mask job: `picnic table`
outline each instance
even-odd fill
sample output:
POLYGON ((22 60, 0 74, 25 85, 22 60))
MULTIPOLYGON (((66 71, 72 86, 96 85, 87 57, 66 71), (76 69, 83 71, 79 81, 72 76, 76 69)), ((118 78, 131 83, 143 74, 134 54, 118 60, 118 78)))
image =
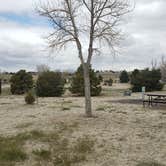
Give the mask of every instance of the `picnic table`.
POLYGON ((153 106, 153 104, 166 104, 166 94, 157 94, 149 93, 145 93, 145 96, 149 97, 148 98, 148 100, 144 99, 143 102, 144 107, 146 102, 147 103, 148 103, 149 106, 153 106))

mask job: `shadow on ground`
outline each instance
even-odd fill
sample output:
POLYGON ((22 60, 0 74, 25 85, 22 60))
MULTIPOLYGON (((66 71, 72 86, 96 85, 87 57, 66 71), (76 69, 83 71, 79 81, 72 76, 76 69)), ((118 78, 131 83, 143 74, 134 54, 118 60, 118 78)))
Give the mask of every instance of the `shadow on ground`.
MULTIPOLYGON (((142 105, 143 107, 143 103, 141 99, 122 99, 118 100, 112 100, 109 102, 116 103, 125 104, 129 104, 142 105)), ((145 107, 148 108, 146 107, 153 109, 157 109, 166 110, 166 105, 162 104, 155 104, 152 106, 148 106, 148 104, 146 104, 145 107)))

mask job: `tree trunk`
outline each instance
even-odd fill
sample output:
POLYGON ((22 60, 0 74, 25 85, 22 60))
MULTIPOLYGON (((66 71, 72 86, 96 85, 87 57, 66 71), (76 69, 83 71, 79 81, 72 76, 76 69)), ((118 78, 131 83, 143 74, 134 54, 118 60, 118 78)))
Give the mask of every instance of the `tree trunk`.
POLYGON ((92 113, 91 98, 90 83, 89 67, 89 65, 87 64, 85 64, 83 68, 84 72, 84 87, 85 91, 84 89, 85 95, 85 107, 86 111, 85 109, 86 113, 87 118, 88 117, 92 117, 92 113))
POLYGON ((0 93, 1 95, 2 87, 2 80, 0 78, 0 93))

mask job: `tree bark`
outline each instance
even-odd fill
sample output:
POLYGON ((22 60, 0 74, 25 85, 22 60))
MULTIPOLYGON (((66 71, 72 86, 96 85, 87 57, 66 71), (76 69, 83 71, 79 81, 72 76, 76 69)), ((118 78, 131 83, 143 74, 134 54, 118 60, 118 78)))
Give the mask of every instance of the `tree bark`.
POLYGON ((84 86, 85 100, 86 116, 88 117, 92 117, 92 113, 91 98, 90 83, 89 67, 89 66, 88 64, 84 64, 83 71, 84 69, 84 86))

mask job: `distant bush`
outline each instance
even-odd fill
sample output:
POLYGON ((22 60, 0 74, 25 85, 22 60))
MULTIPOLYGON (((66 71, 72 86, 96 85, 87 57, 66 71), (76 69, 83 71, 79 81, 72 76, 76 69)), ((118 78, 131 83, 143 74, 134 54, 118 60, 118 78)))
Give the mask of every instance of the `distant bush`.
POLYGON ((147 69, 140 71, 136 69, 136 70, 133 71, 131 75, 131 79, 132 91, 135 92, 140 92, 142 87, 144 86, 146 87, 146 91, 149 91, 162 90, 164 85, 161 82, 160 84, 161 77, 161 73, 159 69, 155 69, 151 70, 147 69))
POLYGON ((109 80, 105 80, 104 83, 104 85, 112 86, 113 82, 114 81, 110 78, 109 80))
POLYGON ((29 91, 33 86, 33 79, 31 74, 26 72, 25 70, 21 70, 19 71, 11 77, 10 81, 11 83, 11 93, 14 94, 23 94, 29 91))
POLYGON ((34 104, 35 100, 35 97, 33 93, 31 92, 33 91, 30 91, 26 94, 25 99, 26 104, 34 104))
POLYGON ((129 76, 127 72, 127 70, 126 72, 125 70, 121 72, 120 77, 120 82, 123 83, 128 83, 129 81, 129 76))
POLYGON ((61 73, 59 72, 55 72, 48 71, 41 73, 38 78, 36 85, 36 91, 38 96, 41 97, 57 97, 61 96, 64 92, 64 80, 61 73))
MULTIPOLYGON (((101 82, 103 81, 103 79, 102 75, 98 75, 100 76, 98 77, 101 82)), ((97 72, 96 71, 96 73, 97 73, 97 72)))
MULTIPOLYGON (((84 82, 83 73, 83 69, 82 64, 77 70, 75 73, 75 74, 72 78, 71 82, 71 86, 69 90, 74 94, 76 94, 80 96, 83 96, 84 94, 84 82)), ((96 72, 92 69, 90 67, 90 73, 91 93, 92 96, 96 96, 100 95, 102 89, 100 85, 101 81, 101 77, 97 77, 96 72)))

